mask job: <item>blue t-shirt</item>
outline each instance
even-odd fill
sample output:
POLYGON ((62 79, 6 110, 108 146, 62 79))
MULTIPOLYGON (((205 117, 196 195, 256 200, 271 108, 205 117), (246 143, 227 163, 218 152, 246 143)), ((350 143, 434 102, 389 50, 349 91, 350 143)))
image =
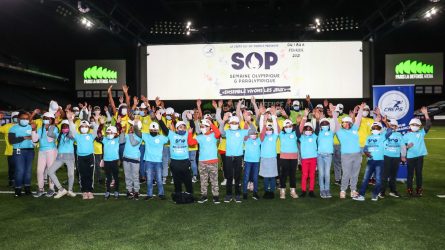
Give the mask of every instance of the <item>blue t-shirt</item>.
POLYGON ((320 130, 317 140, 318 144, 318 153, 321 154, 333 154, 334 150, 333 143, 334 145, 334 137, 335 133, 329 130, 326 131, 320 130))
POLYGON ((246 142, 245 140, 245 144, 244 161, 247 162, 254 162, 252 163, 260 162, 261 146, 261 142, 260 138, 257 137, 254 141, 250 137, 246 142))
POLYGON ((217 152, 217 140, 215 137, 214 133, 210 133, 209 135, 205 135, 201 134, 196 137, 197 142, 198 140, 199 146, 199 161, 205 161, 218 159, 217 152))
POLYGON ((381 130, 383 131, 380 134, 376 135, 371 135, 366 138, 365 146, 367 147, 367 151, 371 154, 372 158, 372 160, 383 160, 384 158, 384 146, 386 138, 385 137, 385 130, 381 130))
POLYGON ((157 163, 162 162, 163 146, 168 142, 168 138, 166 136, 162 135, 158 135, 154 137, 152 136, 148 133, 143 133, 142 136, 143 141, 145 142, 145 146, 144 161, 157 162, 157 163))
POLYGON ((104 137, 102 141, 103 147, 103 160, 106 161, 114 161, 119 159, 119 138, 108 139, 107 137, 104 137))
POLYGON ((424 139, 426 133, 424 129, 422 129, 416 132, 410 132, 406 133, 403 137, 403 140, 406 145, 412 143, 413 143, 413 147, 409 148, 407 151, 407 158, 413 158, 422 156, 426 156, 428 154, 427 151, 424 139))
MULTIPOLYGON (((8 133, 14 133, 16 137, 20 137, 31 136, 32 130, 32 129, 31 125, 24 126, 24 127, 17 124, 13 126, 12 126, 8 133)), ((31 139, 27 140, 25 140, 19 143, 13 144, 13 149, 19 149, 34 148, 34 146, 31 139)))
POLYGON ((90 155, 94 153, 94 143, 95 137, 94 135, 89 133, 85 134, 76 133, 74 138, 77 144, 77 155, 80 156, 85 156, 90 155))
POLYGON ((302 159, 316 158, 318 154, 317 153, 317 135, 313 133, 312 135, 308 136, 303 134, 300 138, 299 140, 301 144, 301 155, 302 159))
POLYGON ((180 135, 170 130, 168 136, 168 138, 170 142, 170 155, 171 159, 178 160, 182 160, 189 159, 189 154, 187 138, 188 138, 188 133, 187 131, 184 135, 180 135))
MULTIPOLYGON (((50 142, 49 143, 47 134, 48 130, 43 126, 36 130, 36 132, 39 137, 39 151, 46 151, 54 149, 56 149, 56 141, 55 139, 50 142)), ((55 126, 54 131, 55 138, 57 138, 58 134, 58 128, 56 127, 55 126)))
POLYGON ((133 134, 133 138, 139 143, 133 146, 130 141, 130 135, 126 134, 125 137, 125 144, 124 149, 123 156, 130 159, 135 159, 139 160, 140 158, 140 148, 139 150, 142 140, 142 139, 135 134, 133 134))
POLYGON ((361 149, 360 148, 358 131, 359 127, 358 126, 354 124, 349 130, 342 128, 336 132, 336 134, 340 142, 341 146, 341 154, 343 154, 360 153, 361 149))
POLYGON ((281 131, 279 135, 280 141, 280 152, 283 153, 298 153, 297 140, 298 139, 295 131, 293 131, 290 133, 286 133, 285 131, 281 131))
POLYGON ((243 154, 244 137, 248 135, 248 130, 244 129, 234 130, 227 129, 229 130, 225 130, 226 140, 226 156, 242 156, 243 154))
POLYGON ((389 138, 385 140, 384 156, 393 157, 399 158, 401 154, 401 148, 403 144, 403 137, 401 133, 397 132, 393 132, 389 138))
POLYGON ((261 157, 264 158, 272 158, 277 156, 276 145, 278 134, 273 133, 272 135, 265 135, 264 139, 261 144, 261 157))
POLYGON ((58 153, 61 154, 73 154, 74 152, 74 140, 73 138, 69 138, 66 134, 62 134, 60 137, 60 141, 58 143, 58 153))

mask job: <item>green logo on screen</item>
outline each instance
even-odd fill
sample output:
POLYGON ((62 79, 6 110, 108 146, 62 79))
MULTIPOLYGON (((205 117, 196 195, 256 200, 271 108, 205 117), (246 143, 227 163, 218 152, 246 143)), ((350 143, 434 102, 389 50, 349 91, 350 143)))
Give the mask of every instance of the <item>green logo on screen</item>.
POLYGON ((414 61, 408 60, 404 60, 406 61, 401 62, 395 66, 395 79, 432 79, 434 74, 434 66, 429 64, 426 64, 420 61, 412 60, 414 61))
POLYGON ((83 72, 84 82, 86 84, 116 84, 117 82, 117 71, 111 70, 104 67, 93 66, 88 68, 83 72))

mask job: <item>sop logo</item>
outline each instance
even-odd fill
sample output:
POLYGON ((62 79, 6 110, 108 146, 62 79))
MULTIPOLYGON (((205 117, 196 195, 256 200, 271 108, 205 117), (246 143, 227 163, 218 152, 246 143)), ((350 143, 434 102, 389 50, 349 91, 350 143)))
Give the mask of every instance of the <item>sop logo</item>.
POLYGON ((388 116, 388 118, 398 120, 402 118, 408 113, 409 109, 409 104, 410 106, 409 100, 406 95, 401 92, 396 90, 391 90, 393 91, 389 91, 382 95, 378 103, 378 107, 379 106, 382 113, 384 115, 388 116))
POLYGON ((232 55, 232 62, 233 60, 232 68, 236 70, 240 70, 246 66, 250 69, 260 69, 264 64, 264 69, 270 69, 271 66, 275 65, 278 61, 278 57, 275 53, 271 52, 265 52, 263 57, 260 53, 256 52, 253 52, 249 53, 245 58, 242 53, 238 52, 232 55))

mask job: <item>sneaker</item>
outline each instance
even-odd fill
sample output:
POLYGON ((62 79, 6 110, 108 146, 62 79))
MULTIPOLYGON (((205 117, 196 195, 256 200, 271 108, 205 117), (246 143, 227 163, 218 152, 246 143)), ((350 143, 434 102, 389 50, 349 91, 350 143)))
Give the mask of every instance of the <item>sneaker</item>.
POLYGON ((85 191, 83 194, 82 192, 82 198, 83 200, 87 200, 88 199, 88 195, 85 191))
POLYGON ((69 192, 65 189, 60 189, 54 197, 56 199, 58 199, 62 197, 68 193, 69 192))
POLYGON ((248 194, 247 193, 243 193, 243 199, 246 200, 248 199, 248 194))
POLYGON ((15 192, 14 196, 16 197, 20 197, 22 195, 21 190, 21 188, 15 188, 15 192))
POLYGON ((295 188, 291 188, 290 195, 293 199, 295 199, 299 198, 298 194, 296 192, 295 188))
POLYGON ((49 189, 47 193, 46 192, 46 197, 53 197, 55 195, 55 191, 53 189, 49 189))
POLYGON ((27 195, 32 195, 31 188, 30 186, 25 186, 24 188, 25 192, 25 195, 29 196, 27 195))
POLYGON ((282 188, 280 190, 280 199, 285 199, 285 193, 286 189, 282 188))
POLYGON ((226 186, 227 180, 228 179, 224 179, 223 182, 222 181, 220 185, 222 186, 226 186))
POLYGON ((360 194, 356 191, 355 190, 351 191, 350 195, 352 199, 353 198, 356 197, 360 194))
POLYGON ((316 198, 316 196, 314 192, 315 191, 309 191, 309 197, 314 198, 316 198))
POLYGON ((149 201, 147 200, 152 200, 153 198, 153 196, 148 196, 148 195, 143 199, 145 200, 149 201))
POLYGON ((323 199, 327 198, 326 197, 325 192, 326 194, 325 190, 320 190, 320 197, 323 199))
POLYGON ((94 196, 92 192, 88 192, 87 195, 88 195, 88 199, 94 199, 94 196))
POLYGON ((336 180, 334 184, 338 186, 341 186, 341 181, 340 180, 336 180))
POLYGON ((192 183, 196 183, 198 181, 196 176, 193 176, 192 179, 192 183))
POLYGON ((421 188, 416 188, 416 195, 420 197, 424 196, 423 195, 423 189, 421 188))
POLYGON ((108 200, 109 199, 111 195, 110 192, 105 192, 104 196, 105 200, 108 200))
POLYGON ((373 201, 378 201, 379 196, 378 195, 374 196, 374 194, 371 199, 373 201))
POLYGON ((378 197, 382 199, 386 197, 386 194, 384 192, 380 192, 378 195, 378 197))
POLYGON ((302 193, 300 195, 301 199, 302 198, 306 197, 306 193, 308 193, 306 191, 302 191, 302 193))
POLYGON ((256 193, 253 193, 252 198, 255 200, 259 200, 260 198, 258 194, 259 193, 254 192, 256 193))
POLYGON ((242 202, 241 197, 240 195, 236 195, 235 202, 237 203, 241 203, 242 202))
POLYGON ((166 177, 163 177, 163 185, 166 185, 166 177))
POLYGON ((220 204, 219 197, 220 196, 213 196, 213 203, 216 204, 220 204))
POLYGON ((325 190, 325 198, 332 198, 332 195, 329 190, 325 190))
POLYGON ((172 184, 174 184, 174 179, 172 177, 170 184, 174 185, 172 184))
POLYGON ((345 199, 346 197, 346 192, 345 191, 341 191, 339 197, 340 195, 340 199, 345 199))
POLYGON ((359 195, 357 196, 352 198, 353 200, 358 201, 365 201, 365 197, 361 195, 359 195))
POLYGON ((118 199, 120 195, 118 191, 115 191, 114 194, 114 198, 117 199, 118 199))
POLYGON ((139 200, 139 192, 134 192, 133 196, 134 200, 139 200))
POLYGON ((208 200, 207 196, 201 196, 200 200, 198 200, 198 203, 202 204, 208 201, 208 200))
POLYGON ((133 192, 131 192, 127 191, 126 197, 129 199, 133 199, 133 192))
POLYGON ((407 191, 408 196, 413 197, 413 190, 410 188, 408 188, 407 191))
POLYGON ((224 199, 225 204, 226 203, 230 203, 232 199, 232 195, 226 195, 224 199))
POLYGON ((166 199, 165 195, 159 195, 159 199, 164 200, 166 199))
POLYGON ((400 195, 396 190, 395 192, 391 192, 390 191, 389 196, 397 198, 401 197, 400 196, 400 195))
POLYGON ((71 190, 67 192, 67 195, 70 197, 76 197, 76 194, 72 191, 71 190))
POLYGON ((38 190, 33 196, 33 197, 38 198, 39 198, 45 195, 45 192, 42 190, 38 190))

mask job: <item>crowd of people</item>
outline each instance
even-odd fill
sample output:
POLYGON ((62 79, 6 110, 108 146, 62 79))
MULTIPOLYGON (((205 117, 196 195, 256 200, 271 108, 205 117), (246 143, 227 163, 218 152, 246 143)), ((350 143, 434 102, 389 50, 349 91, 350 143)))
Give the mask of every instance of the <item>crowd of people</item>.
POLYGON ((424 124, 416 117, 409 122, 410 130, 402 135, 398 130, 398 122, 381 114, 378 106, 372 110, 364 102, 345 113, 342 104, 334 105, 327 100, 313 107, 309 95, 304 102, 288 100, 285 105, 276 104, 266 107, 252 97, 249 104, 243 100, 236 102, 219 100, 212 102, 213 109, 202 111, 200 99, 196 103, 196 108, 178 113, 159 98, 151 102, 144 96, 131 98, 125 85, 117 106, 111 94, 112 86, 108 90, 108 105, 102 108, 98 106, 92 107, 86 103, 62 107, 53 100, 45 112, 37 109, 32 112, 20 111, 12 113, 12 122, 0 127, 0 131, 5 135, 9 185, 15 189, 15 196, 32 195, 37 198, 44 196, 59 198, 64 196, 75 197, 74 183, 77 175, 83 200, 93 199, 94 185, 106 185, 105 199, 119 198, 119 168, 123 167, 126 195, 130 199, 139 199, 142 183, 147 185, 146 200, 153 200, 155 186, 159 199, 166 199, 165 186, 171 173, 174 190, 171 196, 176 203, 207 202, 241 202, 249 197, 256 200, 260 199, 259 176, 263 178, 263 199, 273 199, 277 193, 280 199, 293 198, 316 197, 316 181, 319 185, 319 197, 326 199, 332 197, 331 188, 333 184, 340 185, 339 199, 346 199, 348 189, 350 198, 359 201, 365 200, 365 192, 370 181, 375 185, 371 195, 373 201, 386 197, 386 190, 391 197, 401 197, 396 187, 397 172, 401 162, 407 162, 407 196, 423 196, 422 178, 423 160, 427 153, 424 138, 431 126, 426 107, 420 109, 426 118, 424 124), (37 151, 37 189, 33 194, 31 185, 32 165, 37 151), (66 164, 68 183, 60 183, 56 173, 66 164), (366 169, 360 186, 358 182, 363 156, 367 159, 366 169), (193 183, 200 181, 200 196, 194 195, 193 183), (297 171, 301 171, 300 187, 297 188, 297 171), (333 165, 335 183, 331 183, 331 165, 333 165), (225 186, 225 196, 220 195, 220 186, 225 186), (225 180, 219 182, 220 169, 225 180), (415 174, 416 190, 412 189, 415 174))

